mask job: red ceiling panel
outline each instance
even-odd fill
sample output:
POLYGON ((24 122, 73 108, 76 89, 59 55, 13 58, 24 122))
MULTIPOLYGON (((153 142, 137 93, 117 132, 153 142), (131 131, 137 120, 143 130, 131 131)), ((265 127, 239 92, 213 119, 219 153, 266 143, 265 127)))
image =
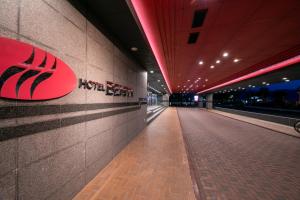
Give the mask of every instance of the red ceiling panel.
POLYGON ((139 19, 166 80, 173 92, 179 92, 185 84, 188 88, 198 77, 202 77, 200 81, 192 87, 190 91, 196 92, 208 89, 220 84, 274 64, 300 54, 300 0, 294 0, 210 0, 131 0, 133 6, 139 19), (203 26, 198 28, 191 28, 194 11, 200 9, 208 9, 208 11, 203 26), (188 37, 191 32, 200 32, 200 36, 195 44, 187 44, 188 37), (226 50, 229 54, 229 58, 223 58, 221 54, 226 50), (240 62, 236 63, 232 62, 234 58, 239 58, 240 62), (216 59, 221 59, 220 65, 215 63, 216 59), (197 64, 201 60, 205 61, 203 65, 197 64), (211 64, 215 65, 215 69, 210 69, 211 64), (208 79, 207 83, 204 79, 208 79), (198 83, 199 87, 195 87, 198 83))

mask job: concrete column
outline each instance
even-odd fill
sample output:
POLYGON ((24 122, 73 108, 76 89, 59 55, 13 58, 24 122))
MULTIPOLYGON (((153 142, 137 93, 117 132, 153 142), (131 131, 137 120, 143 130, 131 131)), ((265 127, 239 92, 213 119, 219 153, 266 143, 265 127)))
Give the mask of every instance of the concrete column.
POLYGON ((165 106, 169 106, 169 95, 168 94, 164 94, 162 97, 162 104, 165 106))
POLYGON ((213 93, 209 94, 207 94, 206 99, 207 100, 206 107, 208 109, 212 109, 213 107, 213 93))
POLYGON ((204 100, 203 96, 199 96, 199 98, 198 107, 199 107, 203 108, 204 106, 204 100))

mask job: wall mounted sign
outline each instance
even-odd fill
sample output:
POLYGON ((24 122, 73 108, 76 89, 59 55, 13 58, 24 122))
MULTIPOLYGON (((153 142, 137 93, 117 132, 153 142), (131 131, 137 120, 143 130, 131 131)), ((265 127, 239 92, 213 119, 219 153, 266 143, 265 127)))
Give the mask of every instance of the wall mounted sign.
POLYGON ((99 91, 106 92, 106 95, 121 96, 133 97, 133 89, 129 88, 129 87, 114 83, 110 81, 106 81, 106 86, 105 88, 104 84, 96 82, 97 81, 85 80, 80 78, 79 81, 79 86, 77 87, 84 89, 99 91))
POLYGON ((36 47, 16 40, 0 37, 0 97, 24 100, 46 100, 61 97, 71 92, 76 86, 76 77, 73 71, 61 60, 49 53, 36 47))

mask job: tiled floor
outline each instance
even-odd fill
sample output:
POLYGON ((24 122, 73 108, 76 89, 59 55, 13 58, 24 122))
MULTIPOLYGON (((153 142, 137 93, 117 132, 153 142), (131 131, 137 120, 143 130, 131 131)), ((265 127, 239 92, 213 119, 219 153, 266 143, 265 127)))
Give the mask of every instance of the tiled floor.
POLYGON ((178 112, 180 119, 184 137, 186 141, 191 161, 194 171, 196 182, 198 183, 201 200, 300 200, 300 139, 260 127, 226 117, 218 114, 196 109, 179 108, 178 112))
POLYGON ((193 200, 195 199, 185 150, 179 122, 176 109, 172 108, 168 108, 154 121, 136 138, 103 170, 73 199, 78 200, 166 200, 193 200))

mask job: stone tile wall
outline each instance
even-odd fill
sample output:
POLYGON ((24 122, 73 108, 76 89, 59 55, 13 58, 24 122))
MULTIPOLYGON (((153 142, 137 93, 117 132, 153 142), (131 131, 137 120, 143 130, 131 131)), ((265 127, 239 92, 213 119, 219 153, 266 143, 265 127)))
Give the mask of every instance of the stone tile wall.
POLYGON ((147 93, 147 74, 134 62, 127 57, 92 24, 65 0, 0 0, 0 36, 14 39, 34 45, 47 51, 60 58, 72 68, 78 78, 90 79, 102 83, 112 81, 134 88, 134 97, 107 96, 104 92, 99 92, 76 89, 70 94, 58 99, 46 101, 30 102, 0 99, 0 134, 12 133, 17 135, 22 135, 24 130, 19 126, 28 125, 25 136, 0 141, 0 199, 10 200, 15 199, 29 200, 56 199, 67 200, 71 198, 121 151, 145 126, 146 110, 146 105, 126 104, 128 102, 138 102, 139 98, 145 98, 147 93), (95 109, 85 109, 85 106, 95 104, 95 109), (113 106, 103 107, 101 103, 113 103, 113 106), (36 123, 51 120, 58 124, 45 123, 36 123), (24 114, 20 114, 8 113, 18 111, 24 114), (86 117, 86 116, 103 112, 102 114, 86 117), (74 109, 67 107, 68 103, 74 107, 74 109), (119 109, 128 109, 120 112, 119 109))

